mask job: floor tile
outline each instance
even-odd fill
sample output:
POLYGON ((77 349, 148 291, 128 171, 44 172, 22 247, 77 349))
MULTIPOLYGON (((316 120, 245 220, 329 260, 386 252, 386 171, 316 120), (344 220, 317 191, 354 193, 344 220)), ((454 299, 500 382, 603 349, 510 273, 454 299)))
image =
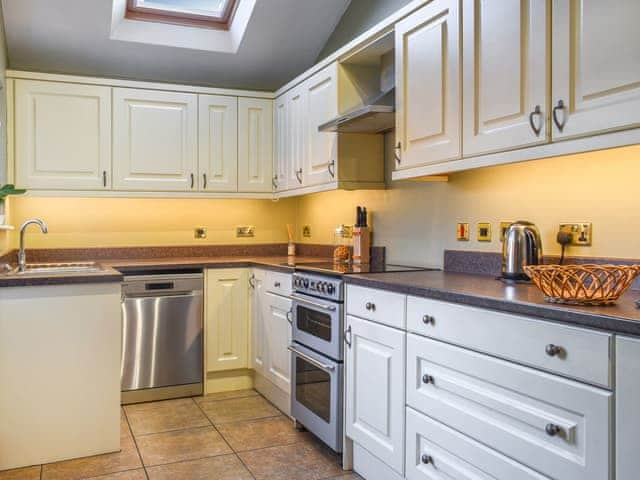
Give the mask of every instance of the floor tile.
POLYGON ((344 475, 340 475, 328 478, 321 480, 364 480, 360 476, 354 473, 348 473, 344 475))
POLYGON ((278 416, 282 413, 261 396, 250 397, 224 400, 208 401, 201 402, 200 406, 212 422, 217 425, 218 424, 278 416))
POLYGON ((42 477, 43 480, 68 480, 92 477, 134 469, 142 467, 142 465, 139 457, 132 437, 125 431, 121 437, 121 451, 119 452, 52 463, 43 466, 42 477))
POLYGON ((252 480, 253 476, 250 473, 243 465, 236 455, 226 455, 222 456, 214 457, 153 467, 147 469, 150 480, 175 480, 179 479, 200 480, 252 480))
POLYGON ((147 478, 144 469, 137 469, 123 472, 116 473, 104 475, 96 477, 91 477, 91 480, 146 480, 147 478))
POLYGON ((154 434, 137 437, 136 441, 145 466, 163 464, 233 453, 222 437, 212 426, 154 434))
POLYGON ((247 389, 245 390, 237 390, 233 391, 212 393, 207 395, 198 397, 194 397, 195 402, 200 403, 204 401, 215 400, 223 400, 237 398, 250 397, 260 395, 255 390, 251 389, 247 389))
POLYGON ((130 405, 124 407, 132 431, 135 436, 146 434, 164 432, 174 430, 206 426, 210 425, 205 416, 191 398, 130 405))
POLYGON ((39 480, 40 478, 41 467, 39 465, 30 467, 0 471, 0 480, 39 480))
POLYGON ((274 417, 248 421, 221 424, 217 428, 222 435, 235 451, 245 451, 268 447, 285 445, 308 439, 310 434, 306 432, 300 432, 295 429, 291 420, 283 416, 274 417))
POLYGON ((317 480, 339 475, 343 473, 337 461, 337 456, 315 442, 306 441, 289 445, 239 453, 238 455, 253 474, 257 480, 317 480))

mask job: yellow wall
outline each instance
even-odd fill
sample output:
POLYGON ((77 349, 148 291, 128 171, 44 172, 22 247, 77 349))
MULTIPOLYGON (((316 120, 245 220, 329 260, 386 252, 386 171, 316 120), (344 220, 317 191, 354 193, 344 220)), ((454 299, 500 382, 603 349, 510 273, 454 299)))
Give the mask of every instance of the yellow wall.
MULTIPOLYGON (((159 245, 174 245, 287 242, 286 223, 294 223, 296 202, 292 199, 276 201, 264 200, 208 199, 132 199, 110 198, 47 198, 26 196, 12 198, 10 220, 15 225, 20 225, 26 218, 39 217, 46 221, 50 233, 42 235, 37 227, 30 227, 27 236, 27 246, 35 248, 159 245), (255 225, 255 237, 251 239, 236 239, 235 234, 236 225, 255 225), (197 226, 205 226, 208 230, 208 238, 204 240, 195 239, 193 229, 197 226)), ((11 236, 11 248, 17 248, 18 236, 16 231, 11 236)))
POLYGON ((448 183, 428 183, 394 182, 387 191, 326 192, 299 199, 297 220, 300 228, 305 222, 312 226, 312 238, 299 241, 318 242, 331 242, 331 229, 341 223, 354 223, 355 205, 366 205, 373 214, 374 238, 376 244, 388 246, 388 259, 393 262, 441 266, 444 249, 500 251, 501 247, 497 233, 499 222, 525 219, 535 222, 541 230, 545 254, 560 253, 555 237, 559 222, 593 222, 594 234, 593 247, 573 247, 568 250, 569 255, 640 258, 640 190, 637 183, 640 177, 640 146, 629 147, 470 171, 452 175, 448 183), (468 222, 474 230, 476 222, 492 222, 493 242, 459 242, 454 239, 456 222, 468 222))

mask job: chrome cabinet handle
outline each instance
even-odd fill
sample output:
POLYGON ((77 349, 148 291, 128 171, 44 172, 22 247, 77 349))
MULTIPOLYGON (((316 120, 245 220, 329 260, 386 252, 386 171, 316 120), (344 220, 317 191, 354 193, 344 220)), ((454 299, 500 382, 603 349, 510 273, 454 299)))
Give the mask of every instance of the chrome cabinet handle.
POLYGON ((346 345, 350 348, 351 348, 352 344, 352 327, 349 325, 345 331, 344 334, 344 341, 346 345))
POLYGON ((557 104, 553 109, 552 112, 553 120, 556 126, 560 132, 562 132, 565 125, 565 119, 563 115, 563 119, 562 124, 558 119, 558 118, 557 114, 558 110, 562 110, 564 113, 565 107, 565 105, 563 100, 559 100, 557 104))
POLYGON ((550 436, 555 436, 562 432, 562 428, 556 424, 550 423, 545 426, 545 432, 550 436))
POLYGON ((281 285, 282 284, 278 281, 276 281, 275 283, 274 281, 274 286, 275 288, 279 288, 281 285))
POLYGON ((535 109, 529 114, 529 120, 530 126, 533 131, 537 137, 539 137, 542 129, 542 119, 543 119, 541 110, 540 105, 536 105, 535 109), (534 122, 534 116, 538 116, 540 119, 540 126, 538 127, 537 128, 534 122))
POLYGON ((365 305, 366 310, 371 311, 375 311, 376 309, 376 305, 374 303, 368 302, 365 305))
POLYGON ((193 189, 195 184, 195 178, 193 173, 191 173, 190 176, 190 188, 193 189))
POLYGON ((330 173, 331 178, 335 178, 335 172, 334 168, 335 166, 335 160, 332 160, 331 162, 327 164, 327 168, 329 175, 330 173))
POLYGON ((107 185, 107 173, 105 169, 102 173, 103 187, 106 187, 107 185))
POLYGON ((273 189, 277 189, 278 188, 277 177, 278 179, 277 175, 274 175, 272 179, 272 185, 273 189))
POLYGON ((402 148, 401 142, 397 142, 397 143, 394 149, 394 153, 395 161, 399 164, 401 163, 401 159, 399 155, 398 154, 399 151, 401 151, 401 146, 402 148))
POLYGON ((293 326, 293 322, 292 317, 293 313, 292 310, 290 310, 286 312, 286 318, 289 324, 293 326))
POLYGON ((561 355, 564 351, 564 349, 560 346, 552 344, 548 344, 545 348, 545 353, 550 356, 557 356, 561 355))
POLYGON ((303 353, 291 346, 288 346, 287 349, 291 352, 307 361, 313 365, 323 370, 331 372, 335 370, 335 366, 333 365, 324 364, 320 362, 306 354, 303 353))
POLYGON ((428 324, 434 325, 435 323, 435 319, 433 316, 425 314, 422 318, 422 322, 426 325, 430 325, 428 324))
POLYGON ((206 173, 203 173, 203 189, 206 189, 207 185, 207 177, 206 173))
POLYGON ((433 463, 433 460, 431 456, 427 454, 423 454, 421 457, 421 462, 424 464, 428 464, 433 463))
POLYGON ((249 278, 248 281, 249 285, 251 289, 255 289, 255 275, 252 274, 249 278))
POLYGON ((422 377, 422 382, 425 384, 433 384, 434 382, 434 377, 428 374, 424 374, 422 377))
POLYGON ((302 168, 299 168, 299 169, 295 171, 296 178, 301 185, 302 183, 302 168))

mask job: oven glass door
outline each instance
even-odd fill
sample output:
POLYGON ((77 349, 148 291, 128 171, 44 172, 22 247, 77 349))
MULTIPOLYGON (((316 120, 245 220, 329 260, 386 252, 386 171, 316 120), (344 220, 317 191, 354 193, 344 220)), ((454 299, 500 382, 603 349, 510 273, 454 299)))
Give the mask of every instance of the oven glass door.
POLYGON ((300 345, 294 343, 290 348, 292 355, 292 402, 291 406, 292 416, 335 451, 341 451, 342 445, 342 382, 343 368, 342 364, 322 356, 300 345))
POLYGON ((335 303, 296 293, 293 298, 293 337, 294 341, 301 343, 333 359, 341 361, 343 357, 342 326, 342 304, 335 303))

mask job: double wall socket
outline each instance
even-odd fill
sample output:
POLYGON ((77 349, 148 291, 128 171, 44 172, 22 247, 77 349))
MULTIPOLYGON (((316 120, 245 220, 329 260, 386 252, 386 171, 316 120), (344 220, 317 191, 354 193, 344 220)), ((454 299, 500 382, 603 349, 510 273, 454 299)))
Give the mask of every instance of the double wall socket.
POLYGON ((255 230, 255 226, 237 226, 236 229, 236 237, 239 238, 250 238, 254 237, 255 230))
POLYGON ((586 223, 564 223, 560 224, 560 232, 572 233, 572 241, 569 245, 578 246, 590 246, 592 243, 592 223, 584 222, 586 223))

